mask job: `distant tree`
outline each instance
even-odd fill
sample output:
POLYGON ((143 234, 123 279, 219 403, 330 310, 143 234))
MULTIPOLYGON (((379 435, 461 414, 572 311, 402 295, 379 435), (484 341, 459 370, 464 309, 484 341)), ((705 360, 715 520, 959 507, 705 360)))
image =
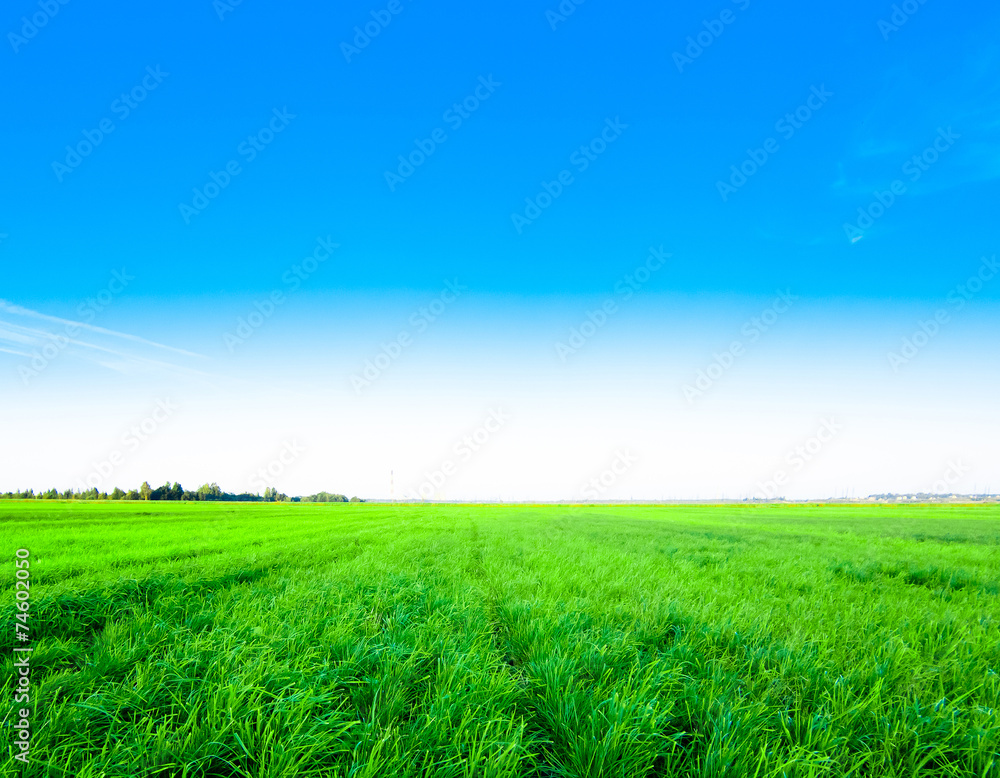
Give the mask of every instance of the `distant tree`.
POLYGON ((170 499, 169 496, 171 492, 171 484, 168 480, 164 485, 152 490, 149 499, 152 500, 165 500, 170 499))
POLYGON ((219 500, 223 498, 223 492, 217 483, 213 483, 200 486, 197 491, 198 499, 205 500, 219 500))
POLYGON ((353 496, 350 500, 349 502, 354 503, 359 503, 364 501, 356 496, 353 496))
POLYGON ((224 492, 222 498, 224 501, 247 502, 261 502, 262 498, 260 494, 243 493, 237 494, 224 492))
POLYGON ((79 491, 70 488, 61 492, 54 488, 36 494, 32 488, 0 493, 0 499, 133 500, 181 500, 188 501, 211 500, 245 502, 366 502, 360 498, 322 491, 309 496, 290 496, 269 486, 260 494, 226 492, 215 482, 203 484, 196 491, 185 491, 179 482, 167 482, 160 487, 152 488, 148 481, 144 481, 139 488, 126 491, 116 485, 111 492, 101 492, 95 487, 79 491))
POLYGON ((323 491, 316 494, 302 497, 300 501, 307 502, 348 502, 348 498, 344 495, 340 494, 333 494, 323 491))

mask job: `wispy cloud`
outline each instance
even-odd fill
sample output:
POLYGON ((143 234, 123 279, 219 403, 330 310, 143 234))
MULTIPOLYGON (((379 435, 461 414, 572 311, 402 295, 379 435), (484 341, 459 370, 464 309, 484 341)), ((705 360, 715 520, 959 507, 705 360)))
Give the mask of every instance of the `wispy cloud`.
POLYGON ((134 335, 111 330, 86 323, 53 316, 12 304, 0 298, 0 311, 15 315, 19 315, 52 322, 68 327, 74 327, 92 332, 115 337, 150 346, 171 351, 180 355, 202 358, 208 358, 204 355, 163 344, 134 335))
POLYGON ((26 383, 55 359, 65 354, 84 360, 119 373, 163 373, 199 379, 217 379, 211 374, 183 364, 189 359, 204 360, 209 358, 193 351, 161 343, 133 334, 109 329, 91 324, 51 315, 0 299, 0 352, 28 360, 22 365, 21 374, 26 383), (161 355, 166 354, 174 359, 170 362, 161 355))
POLYGON ((937 61, 929 62, 915 55, 898 57, 881 75, 878 85, 861 107, 856 123, 855 137, 838 165, 837 178, 831 182, 831 191, 837 195, 854 199, 870 195, 873 189, 886 186, 893 178, 900 177, 900 167, 928 145, 939 127, 952 127, 961 137, 946 165, 936 168, 933 176, 925 176, 909 192, 915 196, 934 194, 968 184, 1000 178, 1000 87, 994 76, 1000 57, 1000 45, 981 45, 980 32, 970 31, 966 55, 945 65, 937 61), (899 111, 900 95, 913 97, 907 111, 899 111))

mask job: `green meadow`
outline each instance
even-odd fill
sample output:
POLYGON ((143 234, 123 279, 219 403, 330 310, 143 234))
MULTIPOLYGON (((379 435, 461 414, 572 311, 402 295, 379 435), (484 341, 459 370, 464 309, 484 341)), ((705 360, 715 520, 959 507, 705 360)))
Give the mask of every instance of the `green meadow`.
POLYGON ((909 505, 533 506, 8 501, 0 504, 3 604, 0 634, 6 744, 13 741, 16 627, 14 551, 30 551, 31 745, 27 768, 4 750, 1 774, 82 778, 133 776, 527 777, 778 776, 1000 776, 1000 506, 909 505))

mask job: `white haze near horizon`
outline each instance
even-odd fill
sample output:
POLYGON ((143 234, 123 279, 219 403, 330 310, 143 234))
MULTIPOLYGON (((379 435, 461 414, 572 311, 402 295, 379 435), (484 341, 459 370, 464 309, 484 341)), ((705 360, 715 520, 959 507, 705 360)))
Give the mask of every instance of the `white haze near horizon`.
POLYGON ((232 310, 203 310, 180 326, 162 310, 124 303, 98 323, 113 334, 94 332, 64 350, 25 384, 20 374, 41 325, 58 334, 61 323, 4 319, 7 350, 0 355, 0 423, 4 433, 0 490, 97 487, 102 491, 177 480, 189 489, 213 480, 229 491, 261 491, 268 485, 293 496, 325 490, 373 499, 504 500, 620 500, 862 497, 881 492, 979 492, 1000 490, 1000 378, 995 307, 985 303, 956 317, 895 372, 886 357, 934 311, 933 302, 870 305, 800 300, 755 342, 748 339, 743 326, 770 304, 773 297, 697 300, 648 295, 621 307, 565 362, 554 347, 604 302, 600 296, 535 305, 465 295, 422 332, 410 319, 428 295, 411 294, 363 308, 306 298, 276 314, 230 354, 221 337, 250 303, 236 301, 232 310), (357 391, 350 380, 403 330, 413 339, 374 381, 357 391), (701 395, 690 401, 683 392, 736 340, 745 347, 701 395), (139 333, 154 345, 124 340, 113 333, 139 333))

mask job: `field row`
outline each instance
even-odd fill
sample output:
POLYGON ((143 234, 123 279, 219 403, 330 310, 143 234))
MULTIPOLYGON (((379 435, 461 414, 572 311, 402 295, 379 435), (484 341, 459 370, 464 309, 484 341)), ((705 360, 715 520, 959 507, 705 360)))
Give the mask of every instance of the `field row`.
MULTIPOLYGON (((339 776, 997 776, 1000 772, 1000 576, 1000 510, 986 506, 606 507, 302 505, 90 505, 16 503, 0 506, 0 533, 10 551, 23 546, 32 552, 35 715, 32 775, 339 776)), ((13 608, 5 607, 0 638, 5 684, 12 676, 13 608)), ((4 586, 13 587, 12 565, 3 566, 4 586)))

